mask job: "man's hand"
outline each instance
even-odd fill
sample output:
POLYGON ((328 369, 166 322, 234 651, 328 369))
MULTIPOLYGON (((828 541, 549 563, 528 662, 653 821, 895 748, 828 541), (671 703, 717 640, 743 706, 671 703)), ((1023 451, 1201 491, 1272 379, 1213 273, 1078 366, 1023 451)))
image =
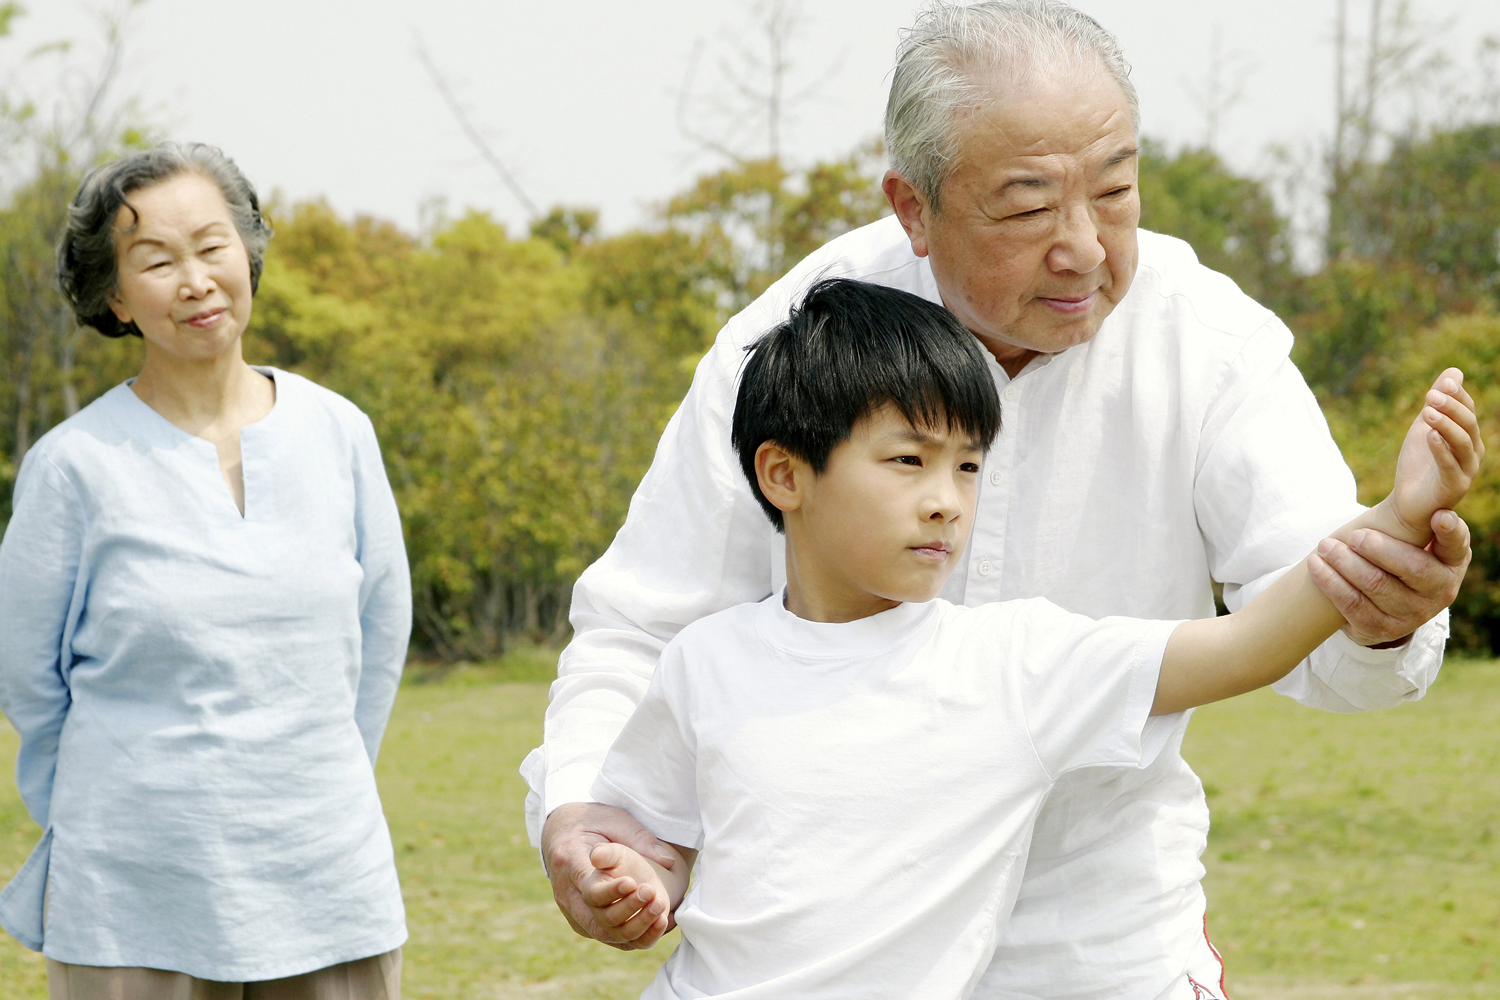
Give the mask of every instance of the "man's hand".
POLYGON ((670 914, 665 912, 642 928, 639 921, 627 922, 619 926, 607 926, 598 921, 580 891, 596 879, 596 869, 589 856, 595 847, 611 842, 624 845, 669 870, 677 863, 676 856, 624 810, 596 803, 572 803, 557 807, 548 816, 542 834, 542 853, 558 906, 577 933, 623 950, 648 949, 671 928, 670 914))
POLYGON ((1424 549, 1370 528, 1354 532, 1347 545, 1334 539, 1325 540, 1309 563, 1312 579, 1348 621, 1345 631, 1356 641, 1367 646, 1396 645, 1454 601, 1471 557, 1468 527, 1448 507, 1461 499, 1476 476, 1485 451, 1472 398, 1462 387, 1463 375, 1456 369, 1447 369, 1426 396, 1425 405, 1405 439, 1398 464, 1395 491, 1382 503, 1396 516, 1398 525, 1420 536, 1430 527, 1433 538, 1424 549))
POLYGON ((1348 621, 1345 632, 1358 644, 1377 648, 1402 644, 1416 629, 1453 603, 1472 557, 1469 528, 1453 511, 1438 511, 1431 520, 1434 539, 1424 550, 1369 528, 1355 532, 1351 545, 1326 538, 1309 564, 1313 581, 1348 621))

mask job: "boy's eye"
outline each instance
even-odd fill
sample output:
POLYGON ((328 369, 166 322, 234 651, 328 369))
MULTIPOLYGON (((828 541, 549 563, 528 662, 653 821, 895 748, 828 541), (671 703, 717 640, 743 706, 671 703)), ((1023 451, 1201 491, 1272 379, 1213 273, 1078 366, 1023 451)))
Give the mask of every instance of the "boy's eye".
POLYGON ((960 464, 959 469, 961 472, 970 473, 979 473, 979 464, 974 462, 966 462, 960 464))
POLYGON ((894 458, 894 461, 909 466, 920 467, 922 463, 921 458, 915 455, 902 455, 894 458))

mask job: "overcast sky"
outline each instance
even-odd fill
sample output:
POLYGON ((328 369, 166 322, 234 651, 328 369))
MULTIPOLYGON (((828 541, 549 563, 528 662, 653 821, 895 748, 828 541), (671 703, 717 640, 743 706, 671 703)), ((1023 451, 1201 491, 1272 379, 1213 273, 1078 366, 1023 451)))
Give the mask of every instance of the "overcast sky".
MULTIPOLYGON (((121 92, 135 93, 168 137, 217 143, 237 160, 260 189, 298 199, 325 196, 339 211, 372 213, 414 229, 422 203, 445 198, 451 211, 477 206, 520 228, 527 214, 467 141, 414 54, 418 33, 464 105, 533 201, 598 206, 607 229, 618 230, 640 222, 651 205, 722 162, 696 147, 677 127, 677 107, 691 55, 701 52, 689 118, 704 132, 718 127, 707 100, 727 92, 717 67, 737 43, 756 46, 749 4, 738 0, 531 0, 148 0, 133 17, 121 92)), ((1259 0, 1255 3, 1163 0, 1079 0, 1079 6, 1121 37, 1141 95, 1144 133, 1177 144, 1202 141, 1206 117, 1192 95, 1206 86, 1217 63, 1221 84, 1243 83, 1243 100, 1228 110, 1216 145, 1239 169, 1263 173, 1272 142, 1310 148, 1331 130, 1334 0, 1259 0)), ((918 0, 805 0, 792 51, 791 89, 813 88, 784 125, 784 152, 794 163, 841 155, 878 132, 898 30, 912 21, 918 0)), ((24 58, 35 46, 66 37, 81 43, 68 58, 78 67, 98 51, 96 9, 108 0, 23 0, 30 11, 0 45, 0 79, 39 81, 61 64, 57 57, 24 58)), ((1480 36, 1500 33, 1500 3, 1458 0, 1412 0, 1419 21, 1441 26, 1453 59, 1467 63, 1480 36)), ((1370 0, 1349 0, 1352 20, 1362 27, 1370 0)))

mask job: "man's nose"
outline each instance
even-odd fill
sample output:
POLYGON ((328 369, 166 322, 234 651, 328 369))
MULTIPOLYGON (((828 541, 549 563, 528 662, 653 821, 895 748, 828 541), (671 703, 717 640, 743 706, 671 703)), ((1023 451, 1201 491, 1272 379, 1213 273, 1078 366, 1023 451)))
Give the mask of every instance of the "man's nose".
POLYGON ((1088 204, 1080 203, 1067 206, 1060 216, 1060 228, 1053 246, 1048 254, 1048 265, 1053 272, 1068 271, 1081 274, 1090 273, 1104 262, 1106 254, 1099 237, 1098 228, 1088 204))

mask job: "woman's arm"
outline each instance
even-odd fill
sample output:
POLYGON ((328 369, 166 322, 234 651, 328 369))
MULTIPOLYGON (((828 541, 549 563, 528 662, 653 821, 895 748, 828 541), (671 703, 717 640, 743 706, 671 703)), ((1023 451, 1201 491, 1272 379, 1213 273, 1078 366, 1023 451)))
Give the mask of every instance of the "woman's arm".
POLYGON ((62 471, 40 449, 33 449, 23 462, 14 493, 13 515, 0 545, 0 708, 21 737, 16 769, 18 788, 32 818, 44 829, 48 824, 60 736, 71 702, 66 673, 70 665, 65 647, 75 597, 82 592, 78 580, 86 521, 80 495, 62 471))
MULTIPOLYGON (((1233 615, 1184 623, 1174 632, 1165 653, 1152 714, 1168 714, 1236 695, 1276 682, 1345 623, 1343 618, 1314 582, 1309 568, 1314 554, 1233 615)), ((1348 544, 1361 529, 1372 529, 1417 546, 1429 544, 1434 528, 1458 520, 1450 509, 1464 497, 1477 473, 1484 449, 1472 400, 1462 387, 1462 372, 1449 368, 1438 379, 1402 445, 1393 492, 1382 502, 1336 531, 1332 537, 1348 544)))
POLYGON ((410 574, 398 510, 388 481, 373 426, 362 416, 360 437, 356 442, 353 469, 356 503, 357 557, 364 572, 360 595, 360 616, 362 636, 362 665, 354 714, 373 767, 401 679, 410 636, 412 612, 410 574))

